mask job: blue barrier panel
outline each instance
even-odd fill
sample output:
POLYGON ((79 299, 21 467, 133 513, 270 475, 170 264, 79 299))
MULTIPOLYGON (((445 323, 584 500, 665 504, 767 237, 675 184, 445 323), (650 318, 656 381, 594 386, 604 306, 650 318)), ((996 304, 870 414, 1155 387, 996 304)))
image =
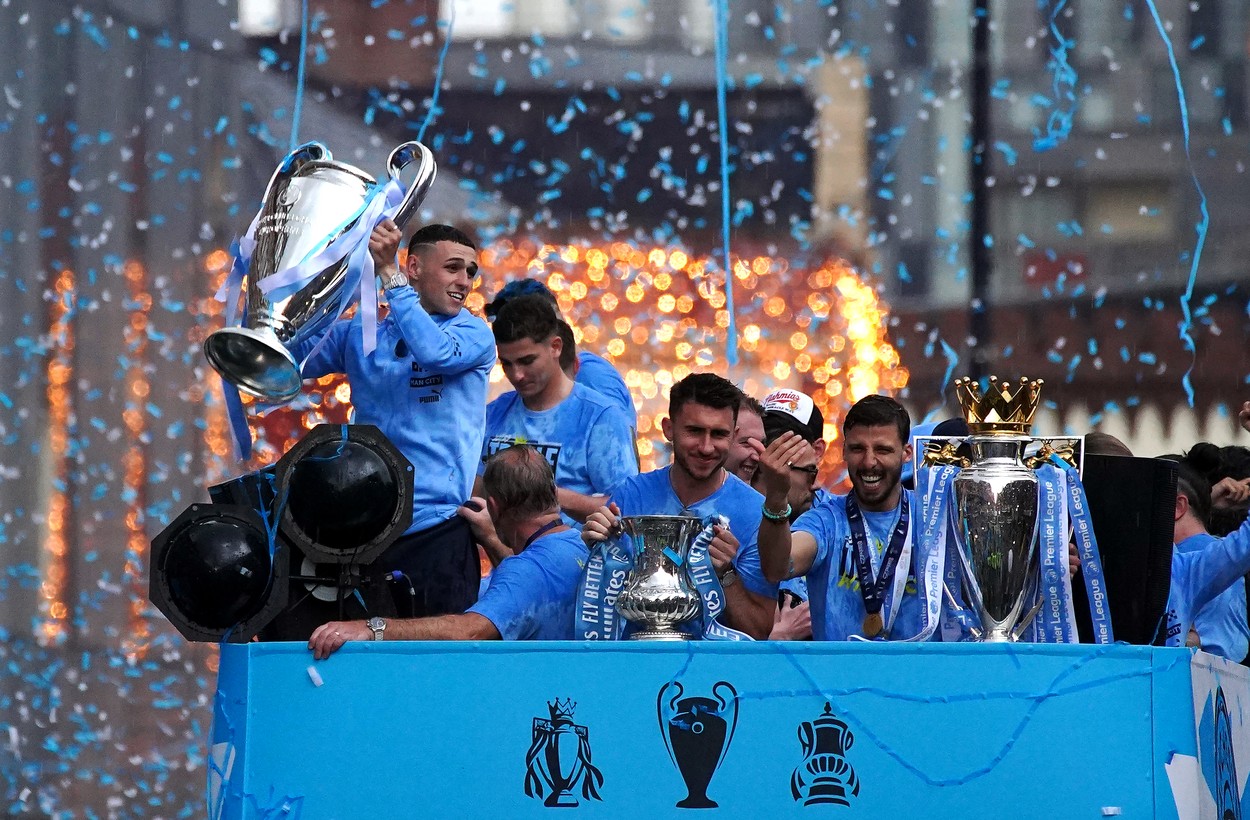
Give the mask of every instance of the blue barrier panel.
POLYGON ((798 643, 385 643, 350 644, 326 661, 316 662, 301 644, 223 645, 213 738, 209 813, 222 818, 545 817, 558 805, 589 817, 666 817, 688 814, 679 805, 723 816, 810 817, 848 811, 861 816, 1178 817, 1165 766, 1174 755, 1197 756, 1188 650, 1126 646, 798 643))

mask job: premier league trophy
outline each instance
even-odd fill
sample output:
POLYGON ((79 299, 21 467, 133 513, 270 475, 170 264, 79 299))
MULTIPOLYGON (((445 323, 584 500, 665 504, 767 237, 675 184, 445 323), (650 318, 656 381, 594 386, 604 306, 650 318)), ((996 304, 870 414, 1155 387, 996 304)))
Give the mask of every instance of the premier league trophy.
POLYGON ((1039 479, 1025 462, 1026 448, 1033 440, 1029 434, 1043 381, 1021 379, 1017 390, 991 376, 989 390, 982 396, 978 384, 967 378, 955 380, 956 393, 971 434, 964 441, 964 466, 953 481, 955 534, 964 577, 964 591, 980 623, 980 640, 987 642, 1016 642, 1040 607, 1041 601, 1026 613, 1024 609, 1029 583, 1037 574, 1039 479))
MULTIPOLYGON (((291 350, 304 341, 314 338, 341 314, 354 294, 345 285, 349 279, 349 255, 362 242, 366 242, 373 225, 358 225, 368 211, 365 206, 377 192, 375 179, 360 169, 332 159, 329 149, 312 141, 291 152, 271 176, 260 211, 245 242, 254 242, 247 270, 246 312, 243 326, 218 329, 203 342, 208 361, 222 377, 246 393, 278 404, 294 398, 301 389, 300 368, 291 350), (289 295, 271 301, 260 285, 265 279, 311 264, 315 267, 307 283, 289 295), (335 240, 353 231, 359 240, 330 258, 322 258, 335 240)), ((409 164, 417 163, 417 173, 394 211, 393 221, 401 228, 417 210, 435 179, 436 165, 431 152, 418 142, 405 142, 390 153, 386 169, 392 183, 409 164)))
POLYGON ((693 587, 687 569, 690 550, 702 528, 701 519, 689 516, 648 515, 622 517, 619 522, 623 537, 631 541, 634 566, 617 601, 617 609, 624 618, 641 626, 631 637, 640 640, 684 640, 692 637, 679 627, 695 618, 701 611, 701 599, 693 587))

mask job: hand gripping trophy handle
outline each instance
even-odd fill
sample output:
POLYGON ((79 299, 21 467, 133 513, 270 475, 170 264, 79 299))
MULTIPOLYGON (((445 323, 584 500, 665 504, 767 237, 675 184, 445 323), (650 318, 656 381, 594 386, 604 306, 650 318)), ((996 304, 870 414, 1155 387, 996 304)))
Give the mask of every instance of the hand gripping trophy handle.
MULTIPOLYGON (((312 141, 292 151, 281 162, 268 183, 261 210, 241 247, 247 262, 246 311, 242 327, 226 327, 212 333, 204 343, 205 356, 222 377, 242 391, 273 403, 285 403, 298 395, 302 384, 300 369, 301 355, 358 296, 356 287, 349 287, 352 259, 368 241, 382 203, 374 178, 356 167, 333 160, 326 146, 312 141), (263 289, 259 284, 274 276, 263 289)), ((429 149, 414 140, 395 147, 386 161, 389 182, 403 190, 399 175, 416 163, 415 177, 394 209, 392 218, 401 229, 414 216, 433 184, 437 166, 429 149)))

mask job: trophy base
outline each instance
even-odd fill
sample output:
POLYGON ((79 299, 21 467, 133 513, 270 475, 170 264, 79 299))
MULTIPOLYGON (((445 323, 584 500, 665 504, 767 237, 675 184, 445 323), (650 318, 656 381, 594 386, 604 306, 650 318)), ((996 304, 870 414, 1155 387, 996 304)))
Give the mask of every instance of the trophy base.
POLYGON ((205 355, 212 367, 226 380, 245 393, 267 401, 284 403, 298 396, 303 386, 299 368, 290 353, 279 341, 271 330, 238 327, 220 329, 209 335, 203 346, 205 355))
POLYGON ((629 640, 650 641, 684 641, 691 640, 691 635, 680 631, 658 630, 643 630, 632 634, 629 640))

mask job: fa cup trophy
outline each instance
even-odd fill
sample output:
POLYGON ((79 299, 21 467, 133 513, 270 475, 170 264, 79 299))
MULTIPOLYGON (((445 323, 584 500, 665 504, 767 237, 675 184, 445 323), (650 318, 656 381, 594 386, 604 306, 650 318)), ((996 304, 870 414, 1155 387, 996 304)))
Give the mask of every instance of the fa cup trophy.
POLYGON ((624 618, 642 627, 631 636, 639 640, 682 640, 691 638, 679 627, 695 618, 701 611, 701 600, 690 579, 687 569, 690 550, 702 528, 701 519, 689 516, 648 515, 622 517, 619 522, 623 537, 631 542, 634 566, 617 601, 617 609, 624 618))
POLYGON ((967 378, 955 380, 956 393, 971 434, 964 441, 964 466, 953 481, 955 533, 963 572, 965 594, 981 625, 979 639, 988 642, 1017 641, 1041 604, 1025 611, 1026 592, 1037 573, 1039 479, 1025 462, 1026 448, 1033 440, 1029 434, 1043 381, 1021 379, 1017 388, 991 377, 989 389, 982 396, 978 384, 967 378))
MULTIPOLYGON (((357 225, 376 186, 374 178, 360 169, 332 159, 329 149, 313 141, 291 152, 272 175, 249 241, 254 241, 247 273, 246 311, 243 326, 218 329, 204 341, 204 352, 211 365, 228 381, 245 392, 271 402, 286 402, 298 395, 302 381, 298 362, 290 350, 316 337, 347 308, 353 295, 345 285, 349 278, 350 247, 328 259, 318 259, 335 240, 353 230, 366 244, 373 225, 357 225), (295 292, 272 301, 259 285, 273 275, 291 271, 313 259, 318 260, 307 282, 295 292)), ((386 169, 392 181, 410 164, 417 163, 416 175, 392 217, 401 229, 419 207, 435 178, 436 166, 431 152, 418 142, 407 142, 392 150, 386 169)))

